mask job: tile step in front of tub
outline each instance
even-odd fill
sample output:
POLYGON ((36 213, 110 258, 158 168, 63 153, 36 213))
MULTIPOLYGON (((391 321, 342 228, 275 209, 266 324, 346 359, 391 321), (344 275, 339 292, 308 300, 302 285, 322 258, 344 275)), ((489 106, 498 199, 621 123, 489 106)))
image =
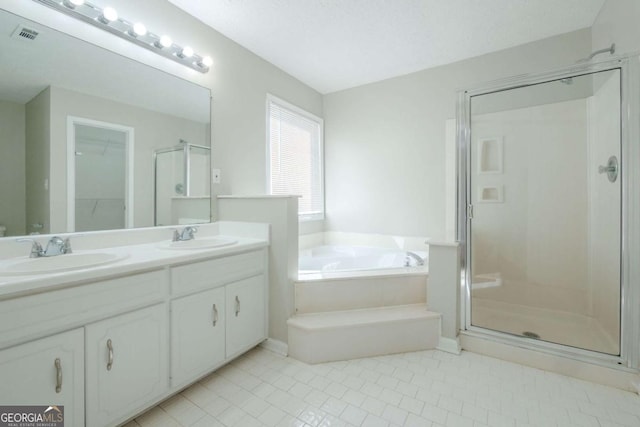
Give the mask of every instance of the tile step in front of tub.
POLYGON ((346 360, 397 353, 433 349, 438 345, 440 333, 440 314, 428 311, 425 304, 406 305, 297 315, 288 320, 288 342, 289 356, 310 364, 333 361, 346 360))

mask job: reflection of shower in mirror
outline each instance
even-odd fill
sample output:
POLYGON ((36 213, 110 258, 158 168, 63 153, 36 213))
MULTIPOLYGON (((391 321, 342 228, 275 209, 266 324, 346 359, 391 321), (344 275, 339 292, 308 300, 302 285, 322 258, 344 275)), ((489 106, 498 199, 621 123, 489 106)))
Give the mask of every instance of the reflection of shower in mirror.
POLYGON ((155 225, 205 223, 210 221, 210 147, 194 144, 180 138, 176 146, 154 150, 154 215, 155 225))

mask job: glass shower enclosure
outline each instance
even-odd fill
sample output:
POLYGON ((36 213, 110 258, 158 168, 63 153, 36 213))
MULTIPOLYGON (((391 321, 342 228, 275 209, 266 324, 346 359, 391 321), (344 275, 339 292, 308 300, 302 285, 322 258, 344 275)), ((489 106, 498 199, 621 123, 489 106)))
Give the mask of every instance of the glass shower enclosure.
POLYGON ((181 139, 179 145, 167 148, 154 150, 154 221, 155 225, 170 225, 206 223, 210 222, 211 211, 210 186, 210 147, 192 144, 181 139))
POLYGON ((631 254, 638 249, 630 238, 637 220, 629 215, 637 205, 637 196, 629 197, 631 163, 638 161, 630 154, 638 148, 626 143, 635 125, 627 119, 632 104, 627 94, 631 87, 629 73, 637 68, 622 60, 594 65, 577 66, 564 71, 496 84, 461 94, 458 134, 460 162, 458 236, 465 246, 462 275, 464 330, 548 351, 574 354, 612 364, 637 366, 637 339, 631 331, 637 326, 638 312, 632 301, 637 301, 637 283, 631 283, 637 272, 631 254))

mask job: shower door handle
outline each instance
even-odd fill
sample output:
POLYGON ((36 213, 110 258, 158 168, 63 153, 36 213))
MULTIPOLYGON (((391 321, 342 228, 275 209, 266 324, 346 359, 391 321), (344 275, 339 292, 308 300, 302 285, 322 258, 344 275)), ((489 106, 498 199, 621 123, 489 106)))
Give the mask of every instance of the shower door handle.
POLYGON ((618 161, 616 156, 611 156, 608 161, 606 166, 599 166, 598 171, 601 174, 606 173, 610 182, 614 182, 617 180, 619 169, 618 161))

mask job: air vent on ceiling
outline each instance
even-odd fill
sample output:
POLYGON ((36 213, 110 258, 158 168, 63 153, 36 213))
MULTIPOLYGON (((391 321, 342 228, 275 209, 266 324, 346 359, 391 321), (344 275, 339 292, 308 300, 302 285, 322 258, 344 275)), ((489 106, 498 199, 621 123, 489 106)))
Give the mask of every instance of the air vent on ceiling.
POLYGON ((21 25, 16 28, 11 37, 16 39, 23 40, 34 40, 39 36, 39 32, 33 29, 28 28, 21 25))

